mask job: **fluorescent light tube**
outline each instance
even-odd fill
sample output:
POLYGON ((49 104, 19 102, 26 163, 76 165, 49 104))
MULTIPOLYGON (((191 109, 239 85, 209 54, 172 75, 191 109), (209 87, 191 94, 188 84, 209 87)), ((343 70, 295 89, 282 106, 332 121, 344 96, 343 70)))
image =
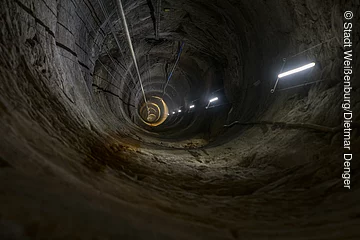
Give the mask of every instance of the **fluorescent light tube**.
POLYGON ((218 100, 218 97, 216 97, 209 100, 210 103, 218 100))
POLYGON ((195 105, 190 105, 189 108, 191 109, 195 107, 195 105))
POLYGON ((313 62, 311 63, 298 68, 282 73, 278 75, 278 78, 281 78, 295 73, 311 68, 315 66, 315 63, 313 62))

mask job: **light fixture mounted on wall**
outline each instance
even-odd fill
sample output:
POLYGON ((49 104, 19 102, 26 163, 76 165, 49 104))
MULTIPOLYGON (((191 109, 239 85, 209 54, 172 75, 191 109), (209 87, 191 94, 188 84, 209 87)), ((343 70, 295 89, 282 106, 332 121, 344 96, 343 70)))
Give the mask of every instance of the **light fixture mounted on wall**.
POLYGON ((307 64, 305 65, 291 70, 283 73, 280 73, 278 76, 278 78, 282 78, 293 74, 298 72, 303 71, 307 69, 311 68, 315 66, 315 63, 313 62, 309 64, 307 64))
POLYGON ((284 58, 283 60, 283 64, 280 73, 279 73, 274 86, 271 90, 271 93, 274 93, 279 81, 279 79, 296 73, 306 70, 315 66, 315 62, 310 63, 300 67, 284 72, 282 72, 284 67, 286 63, 286 58, 284 58))
POLYGON ((208 109, 210 104, 213 102, 220 100, 217 98, 219 97, 215 97, 210 99, 208 105, 204 108, 208 109))
POLYGON ((211 103, 218 100, 218 97, 216 97, 211 99, 210 98, 209 103, 211 103))

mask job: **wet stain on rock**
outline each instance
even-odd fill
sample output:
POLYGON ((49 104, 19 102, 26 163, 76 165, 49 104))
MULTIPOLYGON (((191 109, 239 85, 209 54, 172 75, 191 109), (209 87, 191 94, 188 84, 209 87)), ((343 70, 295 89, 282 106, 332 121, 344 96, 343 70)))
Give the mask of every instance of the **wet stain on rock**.
POLYGON ((108 168, 109 169, 116 173, 119 178, 124 178, 130 179, 134 181, 140 181, 144 179, 152 173, 147 168, 139 164, 139 160, 134 153, 138 152, 140 145, 123 143, 117 140, 111 139, 111 143, 104 141, 92 141, 93 143, 90 148, 86 158, 83 163, 89 170, 98 174, 104 174, 108 168))

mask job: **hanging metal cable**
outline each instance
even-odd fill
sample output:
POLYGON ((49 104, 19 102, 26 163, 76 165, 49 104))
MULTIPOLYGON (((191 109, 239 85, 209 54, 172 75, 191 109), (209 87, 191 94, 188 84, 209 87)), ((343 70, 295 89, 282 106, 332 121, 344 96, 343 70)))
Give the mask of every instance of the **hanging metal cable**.
MULTIPOLYGON (((127 68, 117 61, 114 60, 109 52, 107 47, 103 47, 101 46, 94 40, 94 45, 98 47, 100 52, 100 49, 104 49, 104 50, 106 54, 115 66, 117 68, 118 68, 122 69, 126 71, 127 68)), ((102 78, 105 81, 112 85, 116 88, 123 92, 129 97, 129 93, 127 93, 133 89, 127 84, 129 83, 125 82, 126 86, 129 90, 124 92, 123 90, 110 82, 102 78)), ((114 80, 116 82, 117 80, 110 71, 99 58, 98 60, 103 67, 109 74, 114 80)), ((85 16, 84 19, 81 18, 92 29, 94 33, 96 33, 95 29, 85 16)), ((76 8, 80 10, 80 13, 84 16, 86 15, 85 14, 81 9, 76 3, 77 2, 72 2, 76 8)), ((110 69, 120 76, 121 78, 125 77, 116 69, 112 69, 110 66, 110 69)), ((107 16, 104 23, 105 25, 109 23, 110 18, 112 17, 113 13, 108 16, 107 16)), ((59 6, 70 16, 73 14, 69 12, 69 11, 60 4, 59 6)), ((81 45, 86 46, 87 44, 79 39, 78 40, 78 41, 81 45)), ((87 29, 86 28, 87 33, 94 39, 97 37, 92 36, 91 32, 87 29)), ((135 85, 135 81, 131 73, 131 76, 135 85)), ((104 33, 100 32, 101 33, 103 37, 105 37, 104 33)), ((63 57, 67 58, 67 57, 61 54, 59 54, 63 57)), ((69 58, 68 59, 76 63, 78 63, 69 58)), ((30 26, 31 27, 35 28, 36 27, 30 26)), ((101 28, 101 26, 98 27, 101 28)))
MULTIPOLYGON (((110 21, 110 18, 112 15, 113 14, 109 15, 101 0, 98 0, 98 2, 106 20, 106 21, 104 22, 109 23, 109 27, 112 34, 119 49, 120 54, 122 55, 122 59, 125 59, 119 41, 117 37, 110 21)), ((109 52, 108 52, 107 48, 108 47, 104 48, 107 54, 114 65, 116 69, 115 72, 120 75, 121 79, 122 78, 129 90, 130 91, 132 90, 129 85, 125 80, 125 77, 118 71, 117 70, 118 65, 122 67, 125 70, 129 68, 126 66, 122 66, 122 64, 118 63, 116 63, 112 57, 111 57, 109 52)), ((136 82, 131 72, 129 72, 131 78, 134 84, 135 86, 136 84, 136 82)), ((126 71, 125 76, 127 72, 128 71, 126 71)), ((116 81, 115 77, 114 80, 116 81)), ((127 95, 129 95, 128 92, 127 95)))
POLYGON ((137 61, 133 47, 133 46, 129 31, 125 15, 121 1, 122 0, 117 0, 117 5, 122 18, 123 24, 128 42, 131 53, 134 63, 135 67, 139 80, 143 96, 145 104, 149 114, 149 110, 145 93, 142 82, 140 72, 138 66, 137 61))
MULTIPOLYGON (((104 49, 104 50, 106 54, 114 65, 116 69, 113 71, 116 73, 123 79, 124 79, 124 76, 117 70, 119 67, 124 69, 125 71, 125 68, 118 63, 115 62, 115 61, 109 52, 107 47, 105 47, 99 46, 95 41, 95 43, 99 48, 100 49, 104 49)), ((115 82, 117 81, 116 79, 99 59, 98 59, 101 64, 107 72, 111 75, 115 82)), ((96 32, 94 28, 87 19, 86 17, 85 19, 89 25, 95 34, 95 32, 96 32)), ((109 22, 111 15, 107 16, 108 15, 104 12, 106 18, 105 22, 109 22)), ((125 83, 127 87, 129 90, 130 91, 132 90, 125 80, 125 83)), ((77 6, 82 14, 84 16, 85 16, 84 12, 77 6)), ((99 4, 103 7, 103 6, 99 0, 99 4)), ((130 95, 126 92, 125 92, 128 97, 130 95)), ((131 76, 134 82, 135 81, 132 76, 131 74, 131 76)), ((103 33, 102 32, 103 37, 105 37, 103 33)), ((103 11, 105 10, 106 11, 104 8, 103 11)), ((111 25, 110 26, 111 28, 111 25)), ((101 29, 101 26, 100 27, 101 29)))
POLYGON ((183 50, 184 44, 185 44, 183 41, 182 43, 179 50, 177 58, 175 64, 174 64, 172 69, 168 77, 163 90, 163 95, 165 95, 165 91, 168 84, 170 80, 177 65, 180 59, 181 54, 183 50))
MULTIPOLYGON (((98 59, 98 60, 105 70, 114 80, 115 83, 116 81, 116 79, 110 71, 100 59, 98 59)), ((132 90, 129 85, 125 82, 127 87, 129 90, 130 91, 132 90)), ((116 72, 118 71, 113 70, 113 71, 121 76, 120 73, 116 72)), ((127 96, 129 96, 131 95, 125 92, 127 96)), ((120 88, 121 92, 123 92, 122 88, 121 90, 120 88)))
MULTIPOLYGON (((79 7, 76 2, 72 1, 72 2, 76 8, 80 11, 83 17, 84 18, 80 18, 84 21, 86 21, 87 25, 90 26, 90 27, 95 34, 97 32, 93 26, 88 20, 85 13, 81 10, 83 9, 79 7)), ((103 47, 101 46, 95 41, 96 37, 92 36, 89 30, 87 30, 88 34, 94 38, 94 44, 99 47, 99 52, 103 47)), ((104 48, 104 49, 106 53, 109 57, 114 64, 114 60, 111 55, 108 51, 107 48, 104 48)), ((125 70, 126 68, 123 66, 119 64, 115 64, 119 67, 125 70)), ((68 12, 69 15, 71 15, 71 13, 67 11, 64 7, 61 6, 64 10, 68 12)), ((130 75, 133 80, 133 81, 135 85, 135 81, 131 73, 130 74, 130 75)), ((106 23, 110 18, 110 17, 109 15, 105 21, 106 23)), ((100 31, 101 35, 104 37, 105 37, 104 33, 100 31)), ((99 28, 101 29, 101 27, 99 24, 99 28)), ((122 51, 120 51, 121 53, 122 55, 122 51)))
MULTIPOLYGON (((109 27, 112 34, 116 43, 122 58, 123 59, 125 59, 120 43, 118 39, 111 23, 109 23, 109 27)), ((101 0, 98 0, 98 2, 103 13, 106 19, 109 19, 111 17, 108 13, 101 0)), ((134 84, 136 85, 136 82, 131 72, 129 72, 131 78, 134 84)), ((126 66, 126 70, 127 69, 130 67, 126 66)))

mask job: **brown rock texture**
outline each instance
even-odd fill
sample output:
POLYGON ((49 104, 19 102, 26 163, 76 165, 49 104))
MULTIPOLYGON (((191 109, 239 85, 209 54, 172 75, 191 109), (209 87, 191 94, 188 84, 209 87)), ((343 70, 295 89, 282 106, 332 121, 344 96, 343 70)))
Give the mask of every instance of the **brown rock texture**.
POLYGON ((123 4, 145 91, 148 96, 162 96, 171 113, 159 127, 150 127, 141 121, 138 109, 143 102, 140 86, 115 0, 1 0, 0 14, 0 239, 231 239, 262 240, 359 239, 360 214, 359 163, 360 150, 359 127, 360 118, 359 65, 359 1, 331 0, 281 0, 277 1, 261 0, 162 0, 123 0, 123 4), (344 170, 342 121, 343 117, 343 14, 346 9, 354 12, 352 38, 354 54, 351 101, 353 115, 351 177, 351 190, 344 188, 342 174, 344 170), (270 93, 283 62, 286 57, 285 70, 310 61, 317 62, 314 68, 287 81, 281 80, 275 93, 270 93), (178 64, 164 93, 163 88, 178 55, 182 42, 184 47, 178 64), (205 107, 212 96, 219 96, 219 106, 205 107), (197 105, 192 111, 187 108, 192 104, 197 105), (317 83, 295 87, 313 81, 317 83))

